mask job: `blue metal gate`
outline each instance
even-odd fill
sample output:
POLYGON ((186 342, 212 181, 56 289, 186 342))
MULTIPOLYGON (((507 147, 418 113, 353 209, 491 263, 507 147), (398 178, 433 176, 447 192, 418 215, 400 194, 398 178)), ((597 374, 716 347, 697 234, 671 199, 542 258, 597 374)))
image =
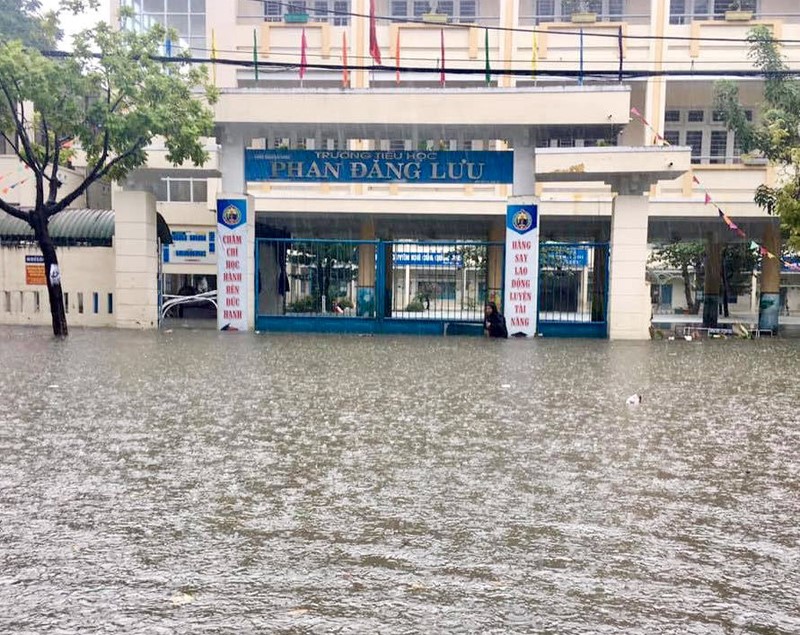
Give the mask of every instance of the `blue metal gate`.
POLYGON ((608 334, 608 311, 609 243, 540 243, 538 330, 543 336, 558 337, 579 337, 606 338, 608 334))
POLYGON ((268 331, 445 334, 478 334, 482 332, 483 306, 487 299, 502 297, 503 243, 465 241, 386 241, 270 238, 256 240, 256 329, 268 331))

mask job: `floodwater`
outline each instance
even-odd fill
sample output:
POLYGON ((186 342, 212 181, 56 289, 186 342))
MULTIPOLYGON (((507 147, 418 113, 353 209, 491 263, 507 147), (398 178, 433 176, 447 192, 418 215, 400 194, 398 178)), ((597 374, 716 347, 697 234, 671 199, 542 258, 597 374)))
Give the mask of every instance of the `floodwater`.
POLYGON ((800 634, 800 418, 798 414, 800 341, 606 342, 261 335, 189 331, 146 333, 74 330, 67 342, 53 341, 45 329, 5 328, 0 340, 0 634, 397 633, 477 633, 800 634), (629 410, 624 399, 636 391, 645 395, 641 407, 629 410))

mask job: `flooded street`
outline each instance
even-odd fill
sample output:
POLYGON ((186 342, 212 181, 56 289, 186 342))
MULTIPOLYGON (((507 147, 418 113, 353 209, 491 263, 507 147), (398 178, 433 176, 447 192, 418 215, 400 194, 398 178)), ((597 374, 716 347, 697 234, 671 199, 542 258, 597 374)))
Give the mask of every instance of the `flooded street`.
POLYGON ((53 341, 45 329, 6 328, 0 331, 0 630, 1 634, 172 633, 630 633, 795 634, 800 632, 800 417, 798 413, 800 341, 695 342, 499 341, 465 338, 414 338, 222 334, 211 331, 136 333, 76 329, 66 342, 53 341), (624 400, 637 391, 645 397, 640 408, 629 409, 624 400))

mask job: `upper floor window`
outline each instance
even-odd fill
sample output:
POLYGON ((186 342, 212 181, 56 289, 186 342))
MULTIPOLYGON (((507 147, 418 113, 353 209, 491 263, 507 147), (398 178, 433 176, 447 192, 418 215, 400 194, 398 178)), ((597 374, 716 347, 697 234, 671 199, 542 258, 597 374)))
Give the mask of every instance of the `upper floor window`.
POLYGON ((350 24, 350 14, 351 9, 349 0, 292 0, 288 2, 268 0, 263 3, 265 20, 278 22, 283 20, 286 13, 305 13, 309 15, 311 20, 315 22, 326 22, 338 26, 346 26, 350 24))
MULTIPOLYGON (((671 0, 670 5, 670 24, 685 24, 689 22, 693 19, 711 19, 724 17, 726 11, 730 10, 731 0, 671 0)), ((758 0, 741 0, 741 10, 748 11, 757 12, 758 8, 758 0)))
POLYGON ((193 55, 203 57, 207 54, 206 47, 206 0, 123 0, 123 5, 131 7, 135 15, 125 27, 140 31, 147 30, 155 24, 160 24, 167 28, 177 30, 179 41, 172 44, 175 49, 190 49, 193 55))
POLYGON ((446 14, 449 22, 471 23, 476 22, 479 6, 478 0, 431 0, 390 0, 390 11, 392 19, 401 19, 420 20, 424 14, 433 13, 446 14))
POLYGON ((207 202, 207 180, 204 178, 179 178, 167 177, 162 179, 156 186, 154 193, 157 201, 174 202, 207 202))
MULTIPOLYGON (((672 109, 668 108, 665 112, 665 132, 664 137, 670 145, 691 146, 691 161, 695 164, 731 164, 739 161, 740 151, 734 132, 728 130, 720 112, 698 108, 672 109)), ((745 116, 748 121, 753 121, 753 110, 745 110, 745 116)))
MULTIPOLYGON (((578 4, 573 0, 531 0, 533 5, 533 11, 535 18, 538 22, 569 21, 572 14, 576 12, 578 4)), ((597 14, 600 19, 615 20, 622 18, 624 11, 625 0, 586 0, 586 11, 597 14)))

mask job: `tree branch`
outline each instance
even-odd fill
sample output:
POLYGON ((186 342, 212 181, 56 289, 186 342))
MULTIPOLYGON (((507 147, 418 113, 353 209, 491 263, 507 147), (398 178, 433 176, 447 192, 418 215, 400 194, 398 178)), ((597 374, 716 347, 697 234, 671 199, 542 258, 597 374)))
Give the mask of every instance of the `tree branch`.
MULTIPOLYGON (((44 167, 39 164, 36 159, 29 136, 25 127, 25 118, 24 101, 21 97, 22 93, 16 78, 12 78, 18 95, 21 95, 18 106, 20 110, 20 114, 18 118, 15 109, 14 116, 17 124, 18 132, 22 142, 24 149, 28 156, 31 165, 30 166, 36 173, 38 178, 43 173, 44 167)), ((41 182, 37 177, 37 192, 41 182)))
MULTIPOLYGON (((103 156, 95 165, 91 172, 74 191, 69 194, 47 211, 46 217, 49 218, 62 211, 66 208, 87 190, 90 185, 108 174, 111 169, 116 165, 144 147, 146 140, 140 137, 137 142, 127 150, 110 161, 101 168, 107 156, 107 152, 104 148, 103 156)), ((106 133, 106 149, 108 145, 108 133, 106 133)))
POLYGON ((42 164, 43 172, 45 167, 49 164, 50 160, 50 141, 49 128, 44 114, 41 113, 42 131, 44 138, 45 151, 42 164))
POLYGON ((19 144, 13 146, 17 155, 21 160, 38 174, 40 171, 39 167, 35 160, 31 151, 29 140, 23 124, 19 118, 17 110, 17 104, 10 93, 6 84, 0 79, 0 90, 5 96, 16 130, 17 135, 23 145, 24 153, 20 151, 19 144))
POLYGON ((56 134, 54 138, 55 145, 51 176, 49 177, 49 185, 47 203, 51 204, 55 203, 60 182, 58 179, 58 172, 60 157, 60 151, 61 149, 59 140, 56 134))
POLYGON ((22 211, 16 208, 11 205, 0 199, 0 210, 4 211, 13 217, 23 221, 30 224, 28 213, 22 211))

